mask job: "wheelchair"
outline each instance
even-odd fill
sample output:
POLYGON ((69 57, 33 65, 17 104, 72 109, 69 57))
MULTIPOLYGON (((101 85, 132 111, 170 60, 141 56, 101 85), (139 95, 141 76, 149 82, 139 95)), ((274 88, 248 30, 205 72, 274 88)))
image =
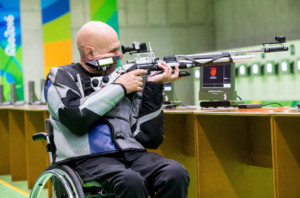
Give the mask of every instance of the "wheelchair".
POLYGON ((44 187, 49 180, 52 184, 53 193, 53 197, 58 198, 116 198, 112 192, 109 192, 105 186, 96 181, 86 182, 88 183, 83 183, 81 179, 77 173, 70 167, 68 165, 55 163, 55 156, 56 150, 54 142, 53 131, 53 126, 48 118, 45 122, 47 133, 43 132, 38 133, 33 135, 32 137, 34 141, 43 140, 47 141, 46 149, 49 154, 50 162, 50 166, 39 176, 34 185, 30 194, 30 198, 39 198, 44 187))

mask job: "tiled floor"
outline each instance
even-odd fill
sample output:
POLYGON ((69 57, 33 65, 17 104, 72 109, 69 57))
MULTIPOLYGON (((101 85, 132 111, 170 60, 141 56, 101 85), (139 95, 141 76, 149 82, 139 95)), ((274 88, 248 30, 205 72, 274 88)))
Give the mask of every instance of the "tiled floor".
MULTIPOLYGON (((27 181, 16 181, 12 182, 11 177, 10 175, 0 175, 0 198, 24 198, 29 197, 30 191, 27 187, 27 181)), ((43 190, 42 195, 41 193, 41 198, 48 198, 47 190, 43 190)))

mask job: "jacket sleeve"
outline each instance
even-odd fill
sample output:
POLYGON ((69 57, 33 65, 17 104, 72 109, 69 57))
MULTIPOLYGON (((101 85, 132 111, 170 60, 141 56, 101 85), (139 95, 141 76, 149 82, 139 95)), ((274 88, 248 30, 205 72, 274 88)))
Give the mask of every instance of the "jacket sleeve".
POLYGON ((104 115, 109 111, 120 101, 124 98, 125 93, 124 89, 121 85, 117 84, 110 84, 105 87, 94 92, 86 97, 82 96, 78 87, 76 81, 70 73, 64 69, 58 67, 50 70, 50 72, 48 75, 44 93, 45 93, 45 97, 48 107, 49 112, 54 119, 58 120, 68 128, 71 132, 76 134, 81 135, 85 134, 95 122, 99 121, 103 115, 104 115))
POLYGON ((162 102, 163 104, 163 98, 162 94, 163 86, 161 83, 151 82, 147 82, 142 95, 141 107, 138 114, 138 118, 135 125, 133 127, 133 135, 137 141, 139 141, 143 146, 147 148, 156 149, 162 142, 164 138, 163 134, 164 128, 164 118, 163 107, 162 102))

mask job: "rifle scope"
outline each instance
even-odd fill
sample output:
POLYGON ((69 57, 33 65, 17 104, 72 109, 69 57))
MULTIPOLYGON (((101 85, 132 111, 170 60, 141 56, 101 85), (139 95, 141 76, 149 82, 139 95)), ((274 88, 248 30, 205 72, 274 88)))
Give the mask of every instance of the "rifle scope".
POLYGON ((280 43, 285 43, 286 41, 286 37, 284 36, 275 36, 275 40, 279 42, 280 43))
POLYGON ((127 46, 122 45, 121 48, 123 54, 125 54, 127 52, 134 52, 138 53, 147 52, 147 47, 145 43, 132 42, 134 43, 130 46, 131 45, 127 46))

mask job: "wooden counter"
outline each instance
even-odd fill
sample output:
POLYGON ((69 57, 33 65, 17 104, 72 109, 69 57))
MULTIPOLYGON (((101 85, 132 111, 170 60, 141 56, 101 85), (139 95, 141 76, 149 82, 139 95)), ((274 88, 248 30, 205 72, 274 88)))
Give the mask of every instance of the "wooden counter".
MULTIPOLYGON (((299 186, 300 180, 300 131, 297 124, 300 123, 300 111, 286 107, 284 108, 239 109, 232 108, 216 109, 204 109, 191 111, 194 118, 194 131, 196 167, 196 189, 198 198, 212 198, 219 197, 238 198, 259 197, 264 198, 268 197, 293 198, 300 197, 300 190, 299 186)), ((165 115, 172 114, 176 115, 184 113, 176 110, 166 110, 165 115)))
MULTIPOLYGON (((230 108, 220 109, 201 109, 185 109, 165 110, 165 139, 162 145, 155 151, 168 158, 174 159, 183 164, 190 174, 189 198, 244 197, 242 198, 255 197, 300 198, 300 190, 299 186, 300 180, 300 135, 298 124, 300 120, 300 112, 294 109, 286 108, 266 108, 246 110, 230 108)), ((50 116, 46 106, 0 106, 0 174, 11 174, 13 180, 28 180, 28 188, 32 187, 36 179, 49 164, 44 142, 33 142, 32 134, 45 130, 43 121, 50 116)))
POLYGON ((6 147, 0 150, 0 157, 1 161, 0 166, 0 170, 1 174, 11 174, 13 181, 24 180, 28 180, 28 187, 31 188, 37 178, 49 164, 47 157, 47 153, 45 149, 45 142, 41 141, 35 143, 32 139, 32 135, 38 132, 45 131, 44 124, 44 120, 49 117, 48 111, 46 105, 36 106, 26 106, 0 106, 0 141, 7 143, 0 146, 6 147))

